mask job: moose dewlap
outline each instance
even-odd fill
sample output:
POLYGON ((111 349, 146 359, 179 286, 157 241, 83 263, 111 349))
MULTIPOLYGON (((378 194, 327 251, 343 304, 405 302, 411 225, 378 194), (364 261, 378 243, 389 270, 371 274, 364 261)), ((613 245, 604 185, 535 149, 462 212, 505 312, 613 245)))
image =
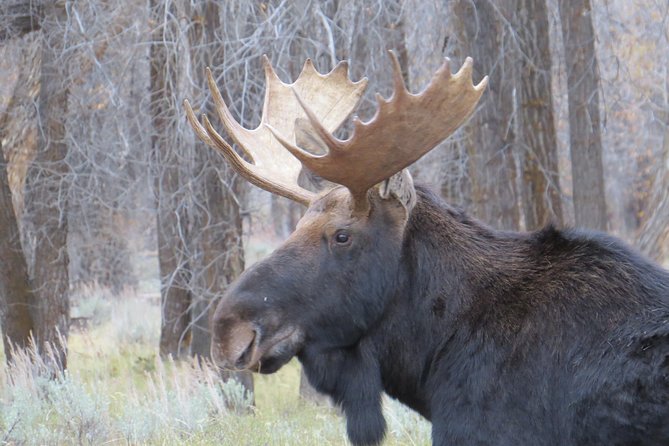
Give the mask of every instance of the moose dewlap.
POLYGON ((332 134, 353 111, 366 87, 366 80, 350 81, 345 62, 321 76, 309 60, 293 84, 282 83, 265 58, 266 90, 261 124, 254 130, 245 129, 232 117, 211 74, 207 73, 218 117, 240 154, 216 131, 205 115, 200 124, 186 100, 187 116, 199 138, 222 153, 234 169, 254 185, 309 206, 294 233, 272 255, 245 271, 226 291, 214 313, 212 356, 221 368, 273 373, 297 355, 312 385, 333 398, 346 413, 348 434, 353 445, 373 445, 382 442, 386 427, 381 408, 381 394, 385 391, 432 421, 434 445, 669 445, 669 274, 607 234, 549 228, 531 233, 498 232, 454 209, 421 186, 416 187, 405 169, 454 132, 471 114, 484 91, 487 79, 473 86, 471 59, 454 75, 446 60, 423 91, 415 95, 406 90, 397 58, 391 54, 395 87, 390 99, 378 98, 378 113, 367 123, 354 118, 351 138, 342 141, 332 134), (336 185, 317 194, 299 187, 297 179, 303 167, 336 185))

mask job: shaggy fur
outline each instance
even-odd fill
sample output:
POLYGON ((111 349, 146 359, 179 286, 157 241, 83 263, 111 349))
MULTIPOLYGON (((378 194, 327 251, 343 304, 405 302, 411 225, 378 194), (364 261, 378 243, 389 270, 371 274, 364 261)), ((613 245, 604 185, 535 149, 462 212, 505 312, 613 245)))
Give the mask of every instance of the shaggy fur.
MULTIPOLYGON (((262 333, 281 325, 300 327, 303 337, 283 349, 276 348, 265 360, 272 372, 297 353, 313 386, 333 397, 346 413, 348 434, 354 446, 379 444, 386 432, 380 401, 383 390, 433 422, 433 445, 669 445, 669 274, 608 235, 574 230, 559 231, 551 227, 534 233, 522 234, 492 230, 442 202, 424 189, 418 187, 416 207, 398 229, 397 210, 372 195, 372 214, 364 226, 348 223, 354 242, 341 250, 312 227, 298 229, 285 246, 243 275, 222 301, 213 320, 218 343, 228 335, 224 327, 231 311, 240 319, 254 321, 262 333), (271 303, 261 303, 261 296, 271 296, 271 303)), ((333 212, 326 196, 313 212, 333 212)))

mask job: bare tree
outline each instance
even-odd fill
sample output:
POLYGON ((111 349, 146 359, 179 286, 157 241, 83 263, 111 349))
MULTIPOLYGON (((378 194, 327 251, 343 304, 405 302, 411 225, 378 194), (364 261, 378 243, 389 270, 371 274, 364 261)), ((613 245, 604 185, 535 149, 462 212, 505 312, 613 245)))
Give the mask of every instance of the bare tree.
POLYGON ((151 113, 153 124, 152 140, 155 175, 154 185, 157 207, 158 254, 161 283, 161 305, 162 309, 160 345, 160 355, 178 357, 188 354, 189 336, 189 310, 190 304, 189 277, 186 240, 188 227, 186 197, 181 189, 186 161, 180 155, 182 150, 192 144, 192 140, 184 130, 177 113, 180 108, 179 98, 184 97, 184 72, 188 64, 188 53, 183 41, 185 35, 180 18, 185 16, 185 2, 181 0, 170 2, 151 0, 151 17, 155 25, 151 50, 151 113))
MULTIPOLYGON (((666 260, 669 254, 669 209, 669 170, 668 166, 669 160, 669 70, 665 69, 665 82, 663 88, 663 94, 657 95, 664 100, 658 111, 658 117, 664 124, 664 133, 662 145, 660 162, 657 163, 649 201, 649 214, 637 232, 636 243, 640 250, 651 257, 662 262, 666 260)), ((665 42, 669 44, 669 29, 664 36, 665 42)), ((669 64, 669 55, 665 54, 665 60, 669 64)))
MULTIPOLYGON (((3 142, 7 137, 6 133, 9 119, 9 110, 0 111, 0 253, 0 320, 5 354, 7 361, 11 361, 14 349, 22 349, 29 346, 35 329, 33 317, 35 302, 24 252, 21 243, 21 237, 7 168, 9 156, 5 153, 3 142)), ((20 37, 27 33, 38 29, 40 21, 36 7, 29 2, 23 0, 19 2, 7 2, 0 6, 0 15, 10 18, 0 25, 0 41, 20 37)), ((12 92, 12 100, 17 92, 12 92)), ((21 89, 22 85, 18 83, 17 88, 21 89)))
POLYGON ((573 199, 576 225, 592 229, 607 230, 607 218, 604 186, 599 101, 599 77, 595 46, 590 0, 558 1, 566 64, 568 94, 570 147, 573 183, 573 199))
POLYGON ((514 0, 510 9, 512 22, 517 36, 519 67, 517 94, 518 119, 516 143, 520 151, 522 182, 521 180, 522 204, 526 229, 534 229, 542 226, 549 222, 562 224, 562 210, 559 181, 557 140, 553 108, 551 58, 549 38, 549 27, 547 6, 545 0, 514 0))
MULTIPOLYGON (((190 349, 191 355, 209 359, 212 333, 208 322, 215 306, 227 287, 244 270, 244 255, 242 239, 242 219, 240 205, 245 184, 226 163, 222 157, 199 141, 192 145, 189 219, 188 244, 190 251, 189 266, 192 272, 190 286, 192 297, 191 310, 191 327, 192 339, 190 349)), ((205 68, 211 67, 215 75, 220 73, 225 55, 217 38, 222 29, 218 3, 211 0, 198 0, 190 4, 191 27, 189 31, 189 46, 191 53, 191 69, 196 86, 200 88, 200 94, 190 99, 202 103, 201 110, 212 116, 212 102, 204 93, 206 87, 205 68)), ((248 371, 235 376, 249 391, 253 391, 253 378, 248 371)))
POLYGON ((73 171, 68 212, 70 216, 68 247, 71 254, 70 281, 74 289, 83 285, 102 287, 117 295, 123 290, 130 290, 138 283, 130 261, 130 243, 133 227, 132 222, 137 216, 133 201, 136 195, 137 179, 133 172, 149 152, 146 141, 132 131, 133 120, 131 114, 136 113, 138 93, 146 91, 149 66, 145 58, 148 54, 147 46, 136 45, 138 37, 145 38, 147 33, 140 34, 137 21, 147 22, 148 8, 144 6, 72 2, 72 13, 76 18, 76 25, 72 32, 76 39, 71 45, 76 50, 75 63, 69 73, 70 93, 69 116, 76 119, 68 119, 68 141, 71 153, 69 160, 73 171), (141 70, 146 74, 143 78, 132 80, 135 71, 141 70), (135 51, 137 57, 128 59, 128 46, 135 51))
POLYGON ((0 258, 0 322, 7 361, 11 361, 12 348, 24 348, 29 346, 31 334, 34 329, 33 319, 31 311, 34 307, 35 303, 29 279, 27 266, 21 245, 19 229, 14 212, 7 174, 6 164, 0 151, 0 250, 3 254, 0 258))
POLYGON ((666 224, 669 219, 669 170, 664 167, 669 159, 669 132, 668 130, 663 147, 662 168, 657 170, 657 176, 654 182, 653 193, 649 201, 651 211, 649 216, 638 230, 638 234, 636 240, 636 245, 642 252, 660 262, 664 262, 669 254, 669 226, 666 224))
POLYGON ((42 57, 38 111, 39 127, 37 153, 27 172, 24 219, 27 236, 27 255, 36 302, 34 319, 36 340, 40 351, 44 354, 51 348, 53 352, 49 357, 57 368, 66 368, 67 346, 61 340, 66 339, 69 331, 69 288, 67 240, 68 224, 67 212, 68 180, 69 169, 66 158, 68 153, 65 119, 68 103, 68 89, 61 84, 62 68, 68 66, 65 52, 69 17, 65 4, 58 2, 48 2, 45 7, 42 28, 42 57))
POLYGON ((517 169, 513 151, 515 137, 513 129, 514 105, 513 91, 514 83, 513 45, 509 43, 509 28, 504 19, 505 11, 509 10, 509 0, 491 2, 487 0, 457 0, 452 3, 453 13, 457 18, 458 33, 463 55, 473 56, 475 77, 479 79, 486 73, 490 78, 488 88, 477 111, 464 131, 469 162, 469 195, 472 211, 475 215, 495 227, 509 229, 518 228, 520 224, 519 200, 516 183, 517 169))

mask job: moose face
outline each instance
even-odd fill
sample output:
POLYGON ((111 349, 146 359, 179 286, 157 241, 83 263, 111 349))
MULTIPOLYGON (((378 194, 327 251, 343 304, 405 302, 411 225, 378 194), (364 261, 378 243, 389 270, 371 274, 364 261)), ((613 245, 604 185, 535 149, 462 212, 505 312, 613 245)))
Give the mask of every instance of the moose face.
POLYGON ((319 74, 308 59, 297 80, 291 84, 282 83, 265 57, 266 92, 261 123, 255 130, 245 129, 233 118, 218 89, 210 71, 206 74, 219 119, 243 156, 218 134, 206 116, 199 122, 188 102, 184 103, 188 119, 200 139, 221 152, 236 171, 253 184, 308 206, 308 210, 295 232, 270 258, 253 266, 231 285, 215 311, 213 319, 213 340, 212 355, 222 367, 234 369, 251 369, 269 373, 277 370, 305 347, 344 347, 354 345, 381 316, 388 303, 389 291, 399 276, 403 228, 413 205, 415 194, 410 176, 405 169, 457 129, 473 111, 487 83, 486 77, 476 87, 471 83, 472 62, 469 58, 457 73, 451 74, 448 60, 439 68, 428 86, 419 95, 407 92, 397 57, 391 53, 394 87, 393 95, 387 100, 378 96, 378 111, 368 123, 353 119, 353 133, 349 139, 340 140, 332 134, 352 112, 364 92, 366 79, 354 82, 348 78, 346 63, 342 62, 326 75, 319 74), (330 182, 343 186, 318 196, 298 185, 297 179, 303 167, 330 182))
POLYGON ((289 239, 268 258, 252 266, 231 285, 217 307, 212 321, 213 337, 212 355, 219 366, 228 369, 249 369, 263 373, 275 372, 301 350, 305 344, 319 348, 347 347, 355 344, 382 315, 399 273, 402 237, 407 215, 405 207, 396 199, 383 199, 376 193, 370 193, 370 210, 361 216, 352 212, 352 195, 344 188, 338 187, 324 194, 313 202, 289 239))

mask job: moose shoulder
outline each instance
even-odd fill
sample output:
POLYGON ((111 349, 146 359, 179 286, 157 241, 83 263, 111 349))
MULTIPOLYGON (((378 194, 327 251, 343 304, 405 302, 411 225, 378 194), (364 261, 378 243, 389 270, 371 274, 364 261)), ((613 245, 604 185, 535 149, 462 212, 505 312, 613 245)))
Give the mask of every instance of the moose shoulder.
POLYGON ((212 356, 222 368, 272 373, 297 355, 311 383, 341 405, 347 417, 347 432, 354 445, 378 445, 385 433, 380 394, 385 391, 433 421, 433 444, 567 445, 669 444, 669 274, 607 235, 550 228, 527 234, 495 231, 443 202, 422 187, 416 187, 404 169, 454 131, 473 110, 485 85, 471 86, 471 61, 453 76, 445 63, 422 94, 410 96, 401 80, 394 56, 395 92, 389 100, 380 99, 377 115, 368 123, 355 122, 353 136, 344 142, 330 135, 354 109, 366 83, 349 81, 343 64, 326 76, 316 73, 309 61, 295 84, 284 85, 266 63, 267 93, 261 126, 249 131, 236 124, 209 75, 220 120, 251 162, 243 160, 214 129, 207 119, 200 125, 187 103, 188 118, 202 140, 221 151, 242 176, 255 184, 310 206, 295 232, 273 255, 249 268, 227 290, 214 313, 212 356), (299 188, 295 180, 302 166, 339 185, 318 195, 299 188), (327 155, 316 156, 303 149, 316 146, 327 155))

